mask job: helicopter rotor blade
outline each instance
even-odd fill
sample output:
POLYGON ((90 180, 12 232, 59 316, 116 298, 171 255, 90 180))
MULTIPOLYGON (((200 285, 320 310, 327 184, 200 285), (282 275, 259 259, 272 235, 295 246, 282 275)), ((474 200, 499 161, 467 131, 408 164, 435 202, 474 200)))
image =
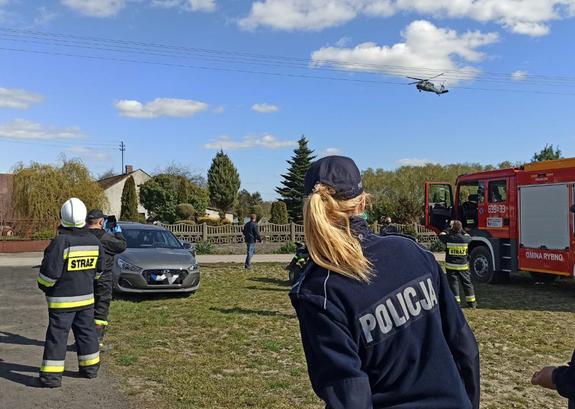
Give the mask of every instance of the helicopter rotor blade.
POLYGON ((419 81, 417 82, 425 81, 425 79, 423 79, 412 77, 405 77, 407 78, 415 80, 419 81))
POLYGON ((408 83, 408 85, 412 85, 421 83, 423 81, 418 81, 414 82, 408 83))
POLYGON ((435 76, 428 79, 429 80, 436 78, 444 74, 445 73, 441 73, 441 74, 435 76))

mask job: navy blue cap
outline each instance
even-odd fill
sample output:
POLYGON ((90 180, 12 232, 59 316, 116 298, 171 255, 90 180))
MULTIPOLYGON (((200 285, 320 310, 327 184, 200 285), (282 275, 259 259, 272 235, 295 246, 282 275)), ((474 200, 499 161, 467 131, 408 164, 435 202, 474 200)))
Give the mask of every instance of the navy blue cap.
POLYGON ((318 183, 329 185, 335 189, 337 197, 343 199, 351 199, 358 196, 363 193, 363 188, 360 171, 355 163, 351 158, 333 155, 325 157, 312 164, 305 177, 305 188, 304 192, 306 196, 310 195, 318 183))
POLYGON ((97 209, 92 209, 87 215, 86 221, 87 220, 93 220, 103 218, 105 218, 105 216, 103 212, 101 210, 97 209))

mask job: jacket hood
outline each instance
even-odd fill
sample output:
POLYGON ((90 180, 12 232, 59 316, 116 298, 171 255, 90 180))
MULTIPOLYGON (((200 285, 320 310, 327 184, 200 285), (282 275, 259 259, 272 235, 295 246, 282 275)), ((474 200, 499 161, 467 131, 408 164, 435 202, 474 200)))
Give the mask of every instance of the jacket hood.
POLYGON ((85 235, 89 233, 89 229, 87 225, 84 226, 80 228, 74 227, 65 227, 61 225, 58 228, 58 234, 67 234, 77 236, 85 235))

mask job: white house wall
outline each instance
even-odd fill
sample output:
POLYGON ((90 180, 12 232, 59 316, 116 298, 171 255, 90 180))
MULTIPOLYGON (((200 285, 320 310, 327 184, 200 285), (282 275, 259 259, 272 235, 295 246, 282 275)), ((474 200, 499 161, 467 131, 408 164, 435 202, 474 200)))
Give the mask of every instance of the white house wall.
MULTIPOLYGON (((124 186, 128 177, 127 175, 124 179, 106 189, 105 192, 109 202, 109 207, 106 214, 115 215, 119 218, 121 210, 121 198, 124 186)), ((144 172, 140 170, 136 170, 130 175, 134 178, 136 186, 136 190, 138 198, 138 213, 145 215, 146 218, 149 214, 139 201, 139 185, 144 183, 151 178, 144 172)))

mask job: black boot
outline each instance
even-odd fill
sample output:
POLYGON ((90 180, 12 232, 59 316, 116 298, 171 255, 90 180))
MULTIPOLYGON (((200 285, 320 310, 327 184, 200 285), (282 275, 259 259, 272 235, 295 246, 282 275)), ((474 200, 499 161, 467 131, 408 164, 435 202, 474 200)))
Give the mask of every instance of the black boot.
POLYGON ((477 307, 477 302, 469 302, 468 305, 468 307, 472 309, 476 309, 477 307))

